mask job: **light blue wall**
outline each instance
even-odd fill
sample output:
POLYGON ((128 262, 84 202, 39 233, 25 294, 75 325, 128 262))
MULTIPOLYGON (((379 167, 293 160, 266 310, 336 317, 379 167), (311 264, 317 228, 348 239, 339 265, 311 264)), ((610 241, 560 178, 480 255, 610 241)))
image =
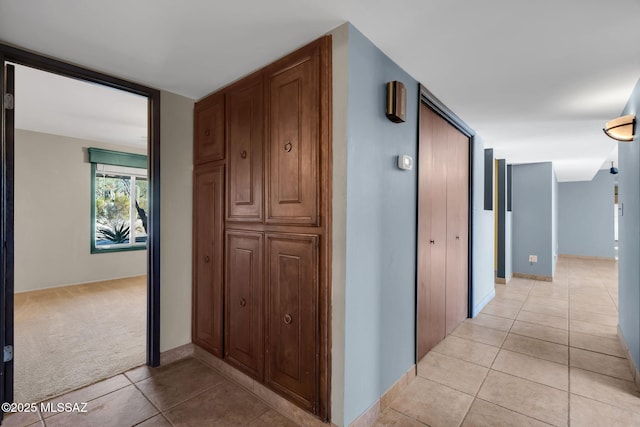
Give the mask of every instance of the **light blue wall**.
POLYGON ((513 274, 513 265, 512 267, 513 259, 513 247, 512 243, 513 235, 513 228, 512 221, 513 223, 512 212, 507 211, 505 219, 505 279, 509 280, 513 274))
MULTIPOLYGON (((623 204, 623 214, 619 219, 619 326, 635 362, 636 366, 640 368, 640 145, 640 127, 636 127, 636 136, 632 143, 618 143, 619 173, 618 177, 619 185, 619 204, 623 204)), ((640 109, 640 80, 639 80, 622 114, 640 114, 640 109)))
POLYGON ((345 318, 345 364, 344 425, 347 425, 374 403, 383 393, 415 363, 415 328, 417 171, 401 171, 396 167, 398 154, 407 154, 417 160, 417 127, 418 83, 386 56, 356 29, 350 25, 348 36, 348 81, 346 259, 345 318), (407 122, 399 124, 392 123, 385 116, 385 83, 393 80, 403 81, 407 89, 407 122))
POLYGON ((512 165, 512 189, 513 263, 513 272, 541 276, 552 277, 554 264, 553 219, 553 199, 554 177, 552 165, 550 162, 532 164, 512 165), (528 263, 529 255, 537 255, 538 263, 528 263))
POLYGON ((558 255, 559 241, 559 237, 558 229, 559 223, 558 210, 559 212, 558 193, 559 195, 557 177, 553 168, 552 167, 551 173, 552 171, 552 184, 551 182, 552 188, 552 234, 552 276, 555 271, 558 255))
POLYGON ((571 182, 563 182, 558 184, 559 220, 559 254, 614 258, 614 177, 606 170, 600 170, 591 181, 571 182))
MULTIPOLYGON (((344 393, 335 393, 333 397, 343 396, 342 416, 333 415, 332 422, 338 425, 348 425, 375 403, 415 362, 416 249, 417 225, 417 169, 409 172, 399 170, 396 165, 398 154, 409 154, 417 162, 418 120, 418 83, 385 55, 349 23, 348 30, 348 69, 346 137, 346 198, 344 316, 344 393), (392 80, 403 81, 407 89, 407 122, 400 124, 389 122, 384 113, 385 83, 392 80)), ((494 230, 493 211, 483 211, 484 143, 478 136, 473 138, 472 277, 472 310, 475 316, 495 294, 493 278, 494 253, 493 248, 494 230)))
POLYGON ((474 318, 495 295, 494 274, 494 211, 484 211, 484 140, 476 134, 473 145, 473 178, 472 182, 473 194, 472 219, 473 224, 472 235, 472 315, 474 318))

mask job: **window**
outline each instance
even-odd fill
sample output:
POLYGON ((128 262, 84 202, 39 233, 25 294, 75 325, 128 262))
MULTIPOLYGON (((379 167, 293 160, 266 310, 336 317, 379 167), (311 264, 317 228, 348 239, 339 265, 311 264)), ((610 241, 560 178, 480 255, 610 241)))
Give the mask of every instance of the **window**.
POLYGON ((89 156, 91 167, 92 198, 91 253, 98 253, 146 249, 147 236, 148 186, 146 163, 146 156, 99 149, 89 148, 89 156))

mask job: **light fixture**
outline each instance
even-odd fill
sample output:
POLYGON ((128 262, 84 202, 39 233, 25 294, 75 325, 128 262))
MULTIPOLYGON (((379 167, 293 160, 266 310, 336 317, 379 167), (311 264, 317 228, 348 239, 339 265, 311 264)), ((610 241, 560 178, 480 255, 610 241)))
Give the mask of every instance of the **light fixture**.
POLYGON ((618 141, 626 142, 633 141, 635 133, 635 128, 636 120, 634 114, 631 114, 622 116, 607 122, 603 130, 607 136, 618 141))
POLYGON ((400 123, 405 122, 406 108, 406 90, 404 84, 399 81, 391 81, 386 84, 387 91, 386 104, 386 115, 388 119, 395 123, 400 123))
POLYGON ((614 174, 613 175, 620 173, 619 172, 618 168, 614 167, 614 162, 612 161, 611 163, 610 174, 614 174))

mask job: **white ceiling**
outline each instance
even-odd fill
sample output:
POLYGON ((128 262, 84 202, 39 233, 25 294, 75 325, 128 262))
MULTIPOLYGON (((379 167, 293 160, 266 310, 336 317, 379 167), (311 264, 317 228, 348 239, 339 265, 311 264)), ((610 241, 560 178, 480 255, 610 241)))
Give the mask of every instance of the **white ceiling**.
POLYGON ((507 0, 401 0, 394 2, 378 0, 238 0, 231 2, 204 0, 115 0, 107 3, 76 0, 37 0, 25 1, 0 0, 0 40, 5 42, 196 99, 314 39, 348 20, 469 124, 499 156, 511 162, 553 161, 560 181, 590 179, 609 159, 617 157, 616 144, 600 131, 604 122, 620 114, 640 74, 640 0, 539 0, 530 2, 507 0))
POLYGON ((23 66, 15 65, 15 128, 83 139, 139 148, 147 148, 148 98, 107 87, 65 77, 23 66))

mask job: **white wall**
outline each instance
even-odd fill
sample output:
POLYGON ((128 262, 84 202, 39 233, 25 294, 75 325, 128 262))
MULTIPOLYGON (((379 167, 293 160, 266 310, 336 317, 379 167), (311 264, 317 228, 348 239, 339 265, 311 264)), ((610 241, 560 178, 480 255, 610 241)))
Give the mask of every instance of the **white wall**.
POLYGON ((91 211, 91 170, 87 152, 87 147, 95 147, 146 154, 146 150, 137 150, 127 147, 16 129, 15 138, 15 292, 19 292, 81 283, 85 283, 146 274, 146 250, 125 252, 90 254, 91 211))
POLYGON ((160 351, 165 351, 191 342, 192 232, 192 182, 193 160, 193 116, 194 100, 167 92, 161 92, 161 193, 160 220, 161 228, 160 263, 161 297, 160 351))

